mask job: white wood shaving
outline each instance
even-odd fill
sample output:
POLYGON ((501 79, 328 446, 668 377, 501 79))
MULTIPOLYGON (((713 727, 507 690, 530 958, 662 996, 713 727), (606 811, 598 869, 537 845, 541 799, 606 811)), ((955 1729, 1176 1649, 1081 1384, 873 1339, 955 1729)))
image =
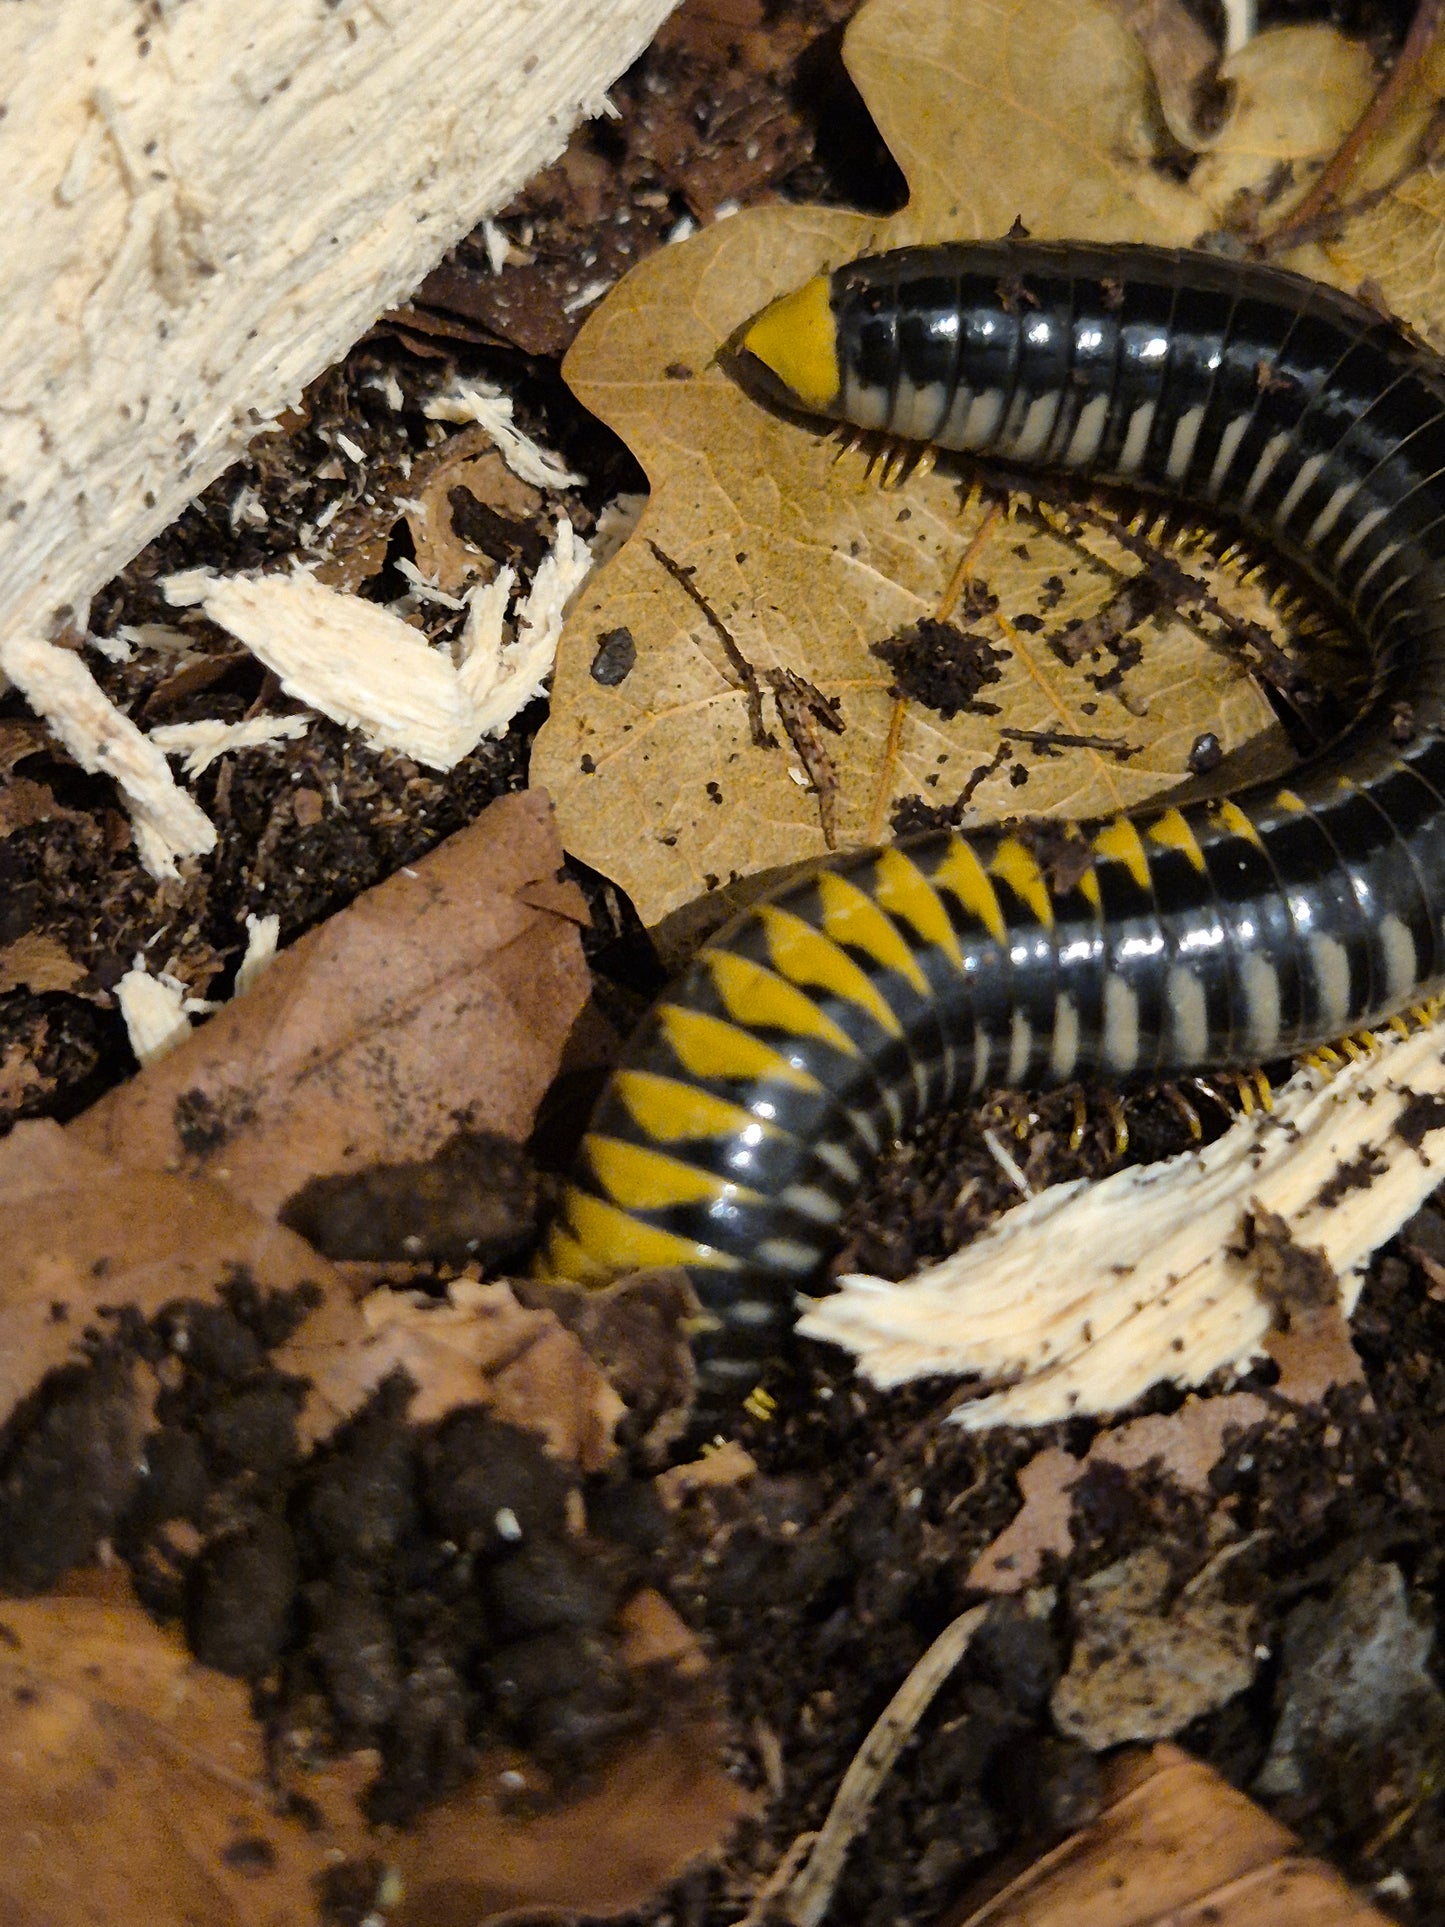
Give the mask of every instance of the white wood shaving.
POLYGON ((1222 1370, 1242 1371, 1260 1357, 1273 1314, 1256 1287, 1253 1261, 1240 1251, 1242 1219, 1256 1205, 1284 1218, 1297 1244, 1322 1250, 1341 1280, 1342 1310, 1352 1312, 1367 1261, 1445 1178, 1445 1137, 1427 1136, 1417 1152, 1392 1129, 1411 1098, 1445 1093, 1445 1024, 1436 1023, 1404 1039, 1387 1034, 1376 1053, 1329 1078, 1305 1068, 1281 1092, 1272 1112, 1239 1121, 1217 1143, 1160 1164, 1054 1187, 1011 1210, 971 1246, 899 1284, 853 1273, 830 1298, 804 1300, 799 1332, 854 1352, 860 1372, 880 1388, 931 1375, 976 1376, 995 1390, 961 1405, 951 1417, 967 1429, 1049 1423, 1077 1413, 1102 1414, 1122 1409, 1161 1379, 1190 1388, 1222 1370), (1333 1200, 1320 1194, 1343 1165, 1372 1153, 1377 1173, 1333 1200))
POLYGON ((245 920, 248 935, 247 950, 235 974, 234 996, 243 995, 264 973, 276 956, 280 922, 278 914, 259 916, 249 912, 245 920))
POLYGON ((227 511, 230 525, 233 530, 239 527, 243 522, 250 526, 265 527, 269 522, 269 516, 255 488, 248 484, 242 486, 232 500, 227 511))
MULTIPOLYGON (((173 607, 196 607, 202 605, 213 584, 219 579, 211 569, 198 567, 189 570, 176 572, 164 579, 163 586, 167 599, 173 607)), ((178 630, 173 632, 178 635, 184 633, 178 630)))
POLYGON ((424 403, 424 412, 430 419, 479 425, 489 434, 507 466, 520 478, 541 489, 559 490, 584 484, 585 478, 571 471, 558 455, 535 442, 514 425, 514 401, 499 388, 482 380, 457 378, 424 403))
POLYGON ((580 312, 600 299, 613 285, 612 279, 595 279, 584 284, 572 295, 561 304, 562 311, 569 316, 580 312))
POLYGON ((157 878, 177 875, 177 858, 206 853, 216 845, 216 831, 205 813, 174 783, 162 752, 107 699, 78 655, 36 636, 13 635, 5 641, 3 668, 39 716, 45 718, 75 760, 88 772, 108 774, 117 782, 131 810, 138 853, 145 867, 157 878))
POLYGON ((298 740, 306 735, 312 719, 305 716, 258 716, 233 724, 214 719, 155 727, 149 732, 148 740, 169 755, 183 755, 185 774, 193 777, 201 773, 222 755, 285 740, 298 740))
POLYGON ((1223 0, 1225 30, 1223 51, 1226 57, 1237 52, 1253 38, 1257 30, 1256 0, 1223 0))
MULTIPOLYGON (((403 301, 451 246, 561 152, 571 127, 651 39, 671 0, 336 0, 297 7, 285 0, 46 1, 0 8, 0 68, 8 82, 0 135, 0 177, 24 186, 8 203, 7 298, 0 334, 0 553, 0 667, 89 768, 101 768, 128 728, 81 668, 59 674, 41 653, 91 596, 165 527, 386 310, 403 301)), ((158 755, 132 734, 121 753, 143 861, 159 876, 212 841, 210 828, 158 755)), ((242 497, 235 512, 250 523, 262 506, 242 497)))
POLYGON ((126 1026, 132 1050, 143 1068, 165 1056, 190 1036, 192 1027, 186 1014, 184 988, 171 979, 149 974, 138 959, 137 965, 123 975, 116 987, 116 995, 126 1026))
POLYGON ((396 566, 405 579, 412 584, 413 590, 418 598, 455 611, 460 611, 468 606, 465 598, 459 598, 441 590, 434 579, 428 578, 410 558, 398 557, 396 566))
POLYGON ((589 574, 592 565, 588 547, 562 517, 551 551, 539 566, 530 589, 517 614, 515 642, 509 648, 502 639, 502 621, 512 584, 512 570, 503 567, 492 584, 472 590, 459 674, 473 706, 481 734, 498 738, 526 705, 542 693, 553 666, 567 604, 589 574))
POLYGON ((201 603, 208 617, 242 641, 279 679, 286 693, 347 727, 358 728, 374 746, 398 750, 431 768, 450 769, 485 736, 498 736, 544 686, 553 666, 566 603, 591 569, 587 546, 562 517, 553 545, 515 614, 516 640, 505 642, 504 626, 515 578, 510 568, 471 592, 458 665, 394 613, 325 586, 304 572, 251 579, 187 571, 162 584, 171 602, 201 603))
POLYGON ((369 374, 361 384, 380 393, 392 412, 400 412, 405 403, 405 394, 394 372, 390 368, 369 374))
POLYGON ((188 632, 172 625, 156 623, 119 624, 115 631, 115 637, 136 648, 157 651, 176 656, 184 656, 195 650, 196 638, 188 632))
POLYGON ((598 515, 590 545, 594 566, 599 568, 621 549, 638 526, 649 498, 645 492, 622 492, 605 504, 598 515))
POLYGON ((131 643, 118 635, 108 637, 90 634, 86 637, 87 644, 112 663, 123 664, 133 660, 134 650, 131 643))
POLYGON ((485 218, 481 224, 482 236, 490 270, 495 275, 499 274, 512 257, 513 251, 509 237, 494 219, 485 218))

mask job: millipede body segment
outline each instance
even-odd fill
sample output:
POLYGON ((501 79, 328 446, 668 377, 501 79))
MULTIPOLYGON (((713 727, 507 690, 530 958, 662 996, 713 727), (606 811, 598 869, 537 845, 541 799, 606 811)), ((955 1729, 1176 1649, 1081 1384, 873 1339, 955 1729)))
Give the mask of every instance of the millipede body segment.
POLYGON ((1441 985, 1445 964, 1445 367, 1356 300, 1291 274, 1196 253, 1005 240, 900 250, 843 266, 768 307, 740 338, 752 374, 779 403, 901 438, 1142 488, 1232 520, 1308 574, 1367 646, 1374 671, 1358 720, 1290 776, 1216 801, 1150 808, 1077 825, 1085 853, 1068 888, 1054 888, 1023 832, 937 832, 833 861, 738 918, 709 944, 646 1019, 600 1101, 545 1256, 552 1271, 595 1283, 642 1264, 686 1265, 716 1326, 699 1351, 714 1387, 751 1378, 787 1333, 796 1292, 815 1281, 845 1204, 884 1142, 948 1099, 985 1089, 1257 1063, 1380 1021, 1441 985))

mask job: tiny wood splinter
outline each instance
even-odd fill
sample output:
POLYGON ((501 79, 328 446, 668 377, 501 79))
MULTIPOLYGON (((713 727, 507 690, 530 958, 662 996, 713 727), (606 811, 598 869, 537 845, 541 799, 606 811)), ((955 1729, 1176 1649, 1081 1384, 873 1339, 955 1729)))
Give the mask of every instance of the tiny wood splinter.
POLYGON ((797 1291, 815 1283, 845 1204, 884 1142, 950 1099, 984 1089, 1255 1064, 1376 1024, 1441 988, 1445 962, 1445 365, 1356 300, 1291 273, 1184 251, 1011 241, 910 248, 851 263, 772 304, 740 336, 751 373, 779 403, 909 440, 1136 486, 1233 520, 1306 572, 1369 650, 1374 676, 1360 716, 1291 776, 1218 800, 1144 809, 1076 826, 1088 853, 1067 888, 1054 888, 1021 831, 939 832, 836 859, 738 918, 714 939, 644 1021, 600 1101, 545 1255, 550 1271, 592 1283, 642 1265, 685 1265, 717 1327, 698 1342, 706 1384, 744 1388, 787 1338, 797 1291))

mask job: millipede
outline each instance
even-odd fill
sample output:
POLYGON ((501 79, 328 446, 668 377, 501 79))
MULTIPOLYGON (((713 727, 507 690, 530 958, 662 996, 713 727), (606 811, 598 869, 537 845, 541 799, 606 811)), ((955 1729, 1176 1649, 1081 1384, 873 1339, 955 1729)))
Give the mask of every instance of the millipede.
POLYGON ((1055 875, 1017 826, 934 832, 828 860, 739 916, 709 943, 645 1019, 599 1100, 541 1261, 552 1273, 594 1283, 645 1265, 686 1266, 709 1318, 698 1351, 706 1385, 744 1388, 786 1341, 797 1293, 817 1282, 843 1209, 885 1143, 949 1100, 987 1089, 1252 1066, 1382 1022, 1441 987, 1445 959, 1445 365, 1393 323, 1353 298, 1287 271, 1198 252, 1012 240, 905 248, 842 265, 767 306, 738 336, 738 360, 766 402, 902 440, 1135 488, 1233 523, 1306 576, 1369 654, 1369 691, 1351 725, 1278 780, 1215 799, 1152 806, 1076 825, 1081 859, 1055 875))

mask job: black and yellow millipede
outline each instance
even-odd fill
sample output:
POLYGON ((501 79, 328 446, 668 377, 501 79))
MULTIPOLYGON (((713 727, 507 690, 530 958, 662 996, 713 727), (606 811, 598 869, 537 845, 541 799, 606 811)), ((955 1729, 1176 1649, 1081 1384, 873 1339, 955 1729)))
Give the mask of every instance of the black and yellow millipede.
POLYGON ((644 1264, 685 1265, 716 1327, 699 1351, 710 1387, 746 1386, 787 1335, 797 1292, 816 1281, 842 1209, 885 1142, 949 1099, 985 1089, 1256 1064, 1375 1024, 1438 989, 1445 966, 1445 366, 1388 321, 1346 295, 1280 270, 1188 252, 1009 240, 906 249, 850 263, 770 305, 739 338, 751 378, 781 404, 913 442, 1134 486, 1237 524, 1306 574, 1370 653, 1370 692, 1352 725, 1279 784, 1079 824, 1088 854, 1070 888, 1054 890, 1026 839, 1005 830, 933 833, 837 859, 742 915, 709 944, 645 1020, 599 1102, 544 1256, 553 1273, 595 1283, 644 1264))

